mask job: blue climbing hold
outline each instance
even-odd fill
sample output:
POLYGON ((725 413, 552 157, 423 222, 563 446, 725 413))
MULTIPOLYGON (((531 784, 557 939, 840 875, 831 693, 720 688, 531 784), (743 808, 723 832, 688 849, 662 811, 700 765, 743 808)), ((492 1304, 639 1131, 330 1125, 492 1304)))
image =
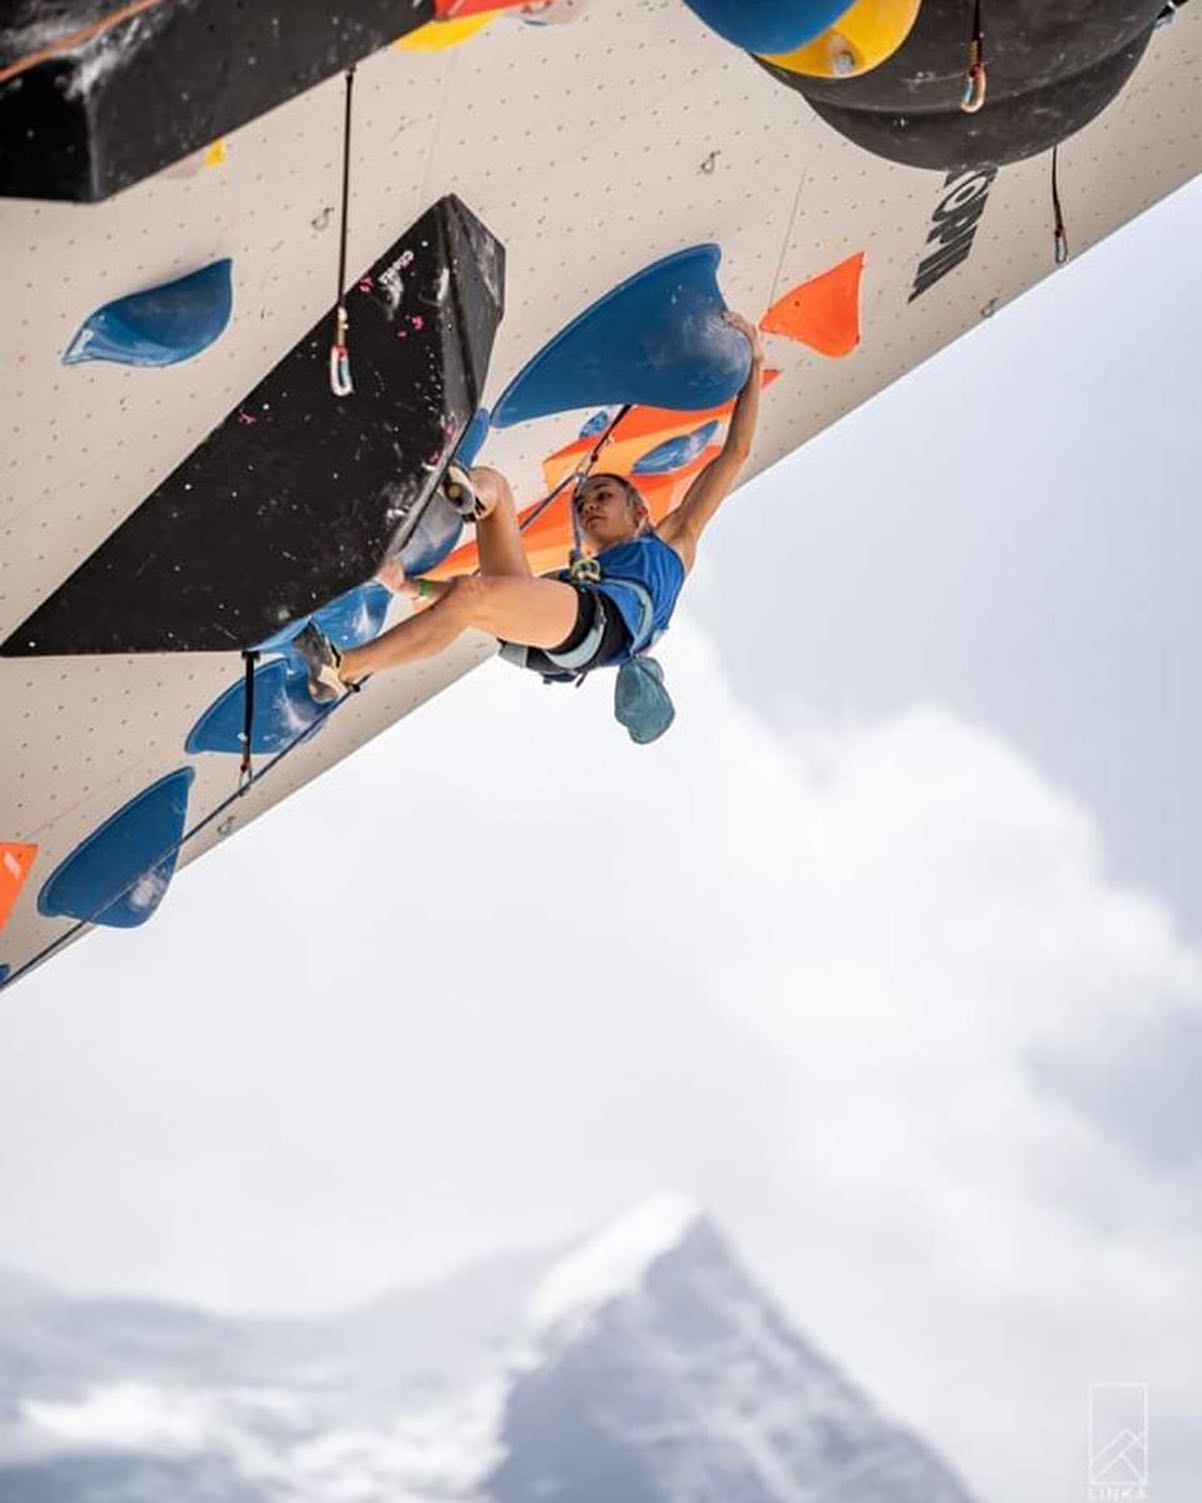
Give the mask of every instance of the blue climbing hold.
POLYGON ((66 916, 112 927, 131 928, 146 922, 157 909, 172 878, 185 825, 189 793, 196 772, 191 768, 181 768, 163 777, 130 800, 74 849, 47 879, 38 896, 38 909, 44 916, 66 916))
POLYGON ((232 260, 225 258, 178 280, 103 305, 86 319, 62 358, 67 365, 97 360, 142 367, 161 367, 188 360, 213 344, 227 326, 232 310, 232 260))
POLYGON ((634 403, 688 411, 718 406, 733 397, 745 383, 751 366, 747 339, 723 319, 724 303, 715 277, 722 253, 711 243, 678 252, 651 265, 611 290, 574 319, 523 368, 493 407, 493 426, 501 428, 544 415, 595 406, 634 403))
POLYGON ((490 414, 487 408, 480 407, 475 413, 455 451, 455 458, 460 465, 467 467, 474 465, 487 437, 490 425, 490 414))
POLYGON ((767 55, 787 53, 813 40, 827 30, 850 8, 851 0, 684 0, 690 9, 712 30, 729 42, 750 53, 767 55))
POLYGON ((328 638, 340 649, 357 647, 374 638, 380 633, 391 602, 391 592, 384 586, 372 580, 324 605, 313 614, 313 618, 328 638))
MULTIPOLYGON (((292 658, 275 658, 256 668, 251 750, 254 754, 273 755, 285 749, 322 717, 321 710, 308 691, 306 674, 292 658)), ((187 737, 185 750, 190 756, 202 752, 240 754, 245 712, 245 681, 241 677, 200 716, 187 737)))
POLYGON ((10 974, 10 967, 6 964, 0 963, 0 986, 3 986, 10 974))
POLYGON ((719 426, 714 419, 687 435, 680 435, 665 441, 651 449, 637 460, 631 472, 637 475, 660 475, 682 468, 698 457, 710 443, 719 426))
POLYGON ((416 527, 398 556, 405 573, 413 577, 422 575, 433 569, 453 551, 463 532, 463 521, 459 513, 439 494, 435 494, 426 507, 416 527))
POLYGON ((610 422, 610 414, 608 409, 601 409, 589 417, 582 425, 579 431, 579 438, 585 438, 595 436, 603 432, 610 422))
POLYGON ((290 643, 309 620, 314 620, 335 645, 341 649, 359 646, 378 635, 383 625, 391 598, 391 592, 377 581, 370 581, 337 597, 313 612, 290 623, 268 639, 258 644, 255 650, 262 652, 291 652, 290 643))

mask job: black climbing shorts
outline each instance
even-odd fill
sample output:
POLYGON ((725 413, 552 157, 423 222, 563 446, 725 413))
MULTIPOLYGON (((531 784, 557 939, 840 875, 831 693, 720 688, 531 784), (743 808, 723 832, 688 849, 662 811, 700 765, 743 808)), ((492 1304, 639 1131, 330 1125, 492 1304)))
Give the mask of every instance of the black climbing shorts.
POLYGON ((570 581, 578 596, 577 618, 572 630, 563 642, 545 652, 537 648, 528 648, 524 666, 550 676, 562 674, 565 670, 548 655, 561 656, 572 652, 583 644, 589 634, 599 627, 602 633, 597 647, 584 665, 574 669, 573 673, 583 673, 605 664, 630 643, 630 632, 617 605, 610 596, 586 583, 570 581))

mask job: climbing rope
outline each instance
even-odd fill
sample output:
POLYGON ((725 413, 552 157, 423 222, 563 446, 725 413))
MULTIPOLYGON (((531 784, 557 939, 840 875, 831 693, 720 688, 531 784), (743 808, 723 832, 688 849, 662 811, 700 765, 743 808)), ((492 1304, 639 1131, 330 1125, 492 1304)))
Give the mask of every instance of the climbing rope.
POLYGON ((335 332, 329 358, 330 389, 336 397, 350 396, 353 391, 347 342, 349 321, 344 299, 346 283, 353 88, 355 69, 353 65, 347 71, 344 116, 343 166, 338 272, 335 305, 335 332))
POLYGON ((1051 186, 1054 220, 1055 265, 1062 266, 1069 260, 1069 250, 1066 230, 1058 188, 1058 144, 1053 147, 1051 170, 1051 186))
POLYGON ((968 48, 969 63, 960 107, 965 113, 974 114, 980 111, 985 104, 987 80, 984 58, 981 0, 975 0, 972 36, 968 48))
POLYGON ((611 439, 618 425, 633 409, 634 404, 625 404, 604 429, 598 441, 583 461, 565 475, 519 522, 519 531, 524 531, 537 520, 569 484, 573 485, 572 509, 574 526, 576 516, 575 501, 580 489, 596 464, 601 451, 611 439))

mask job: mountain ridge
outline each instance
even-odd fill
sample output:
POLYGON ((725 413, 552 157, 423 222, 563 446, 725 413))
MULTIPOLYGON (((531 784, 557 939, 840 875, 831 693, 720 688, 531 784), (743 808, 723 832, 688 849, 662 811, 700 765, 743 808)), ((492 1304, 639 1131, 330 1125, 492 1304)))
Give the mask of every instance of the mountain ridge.
POLYGON ((0 1330, 0 1503, 160 1503, 343 1503, 536 1503, 844 1503, 974 1503, 952 1471, 924 1442, 882 1416, 868 1397, 805 1338, 745 1269, 708 1211, 678 1196, 658 1196, 631 1208, 566 1250, 511 1254, 457 1271, 428 1290, 401 1290, 336 1315, 240 1319, 166 1303, 51 1296, 34 1280, 22 1320, 0 1330))

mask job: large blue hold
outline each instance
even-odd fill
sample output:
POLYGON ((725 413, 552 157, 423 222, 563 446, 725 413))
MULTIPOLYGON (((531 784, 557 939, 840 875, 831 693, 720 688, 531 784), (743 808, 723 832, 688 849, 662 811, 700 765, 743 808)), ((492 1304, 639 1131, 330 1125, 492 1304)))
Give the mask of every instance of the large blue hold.
POLYGON ((175 871, 179 843, 185 829, 189 792, 196 773, 192 768, 180 768, 143 790, 89 835, 51 874, 38 895, 38 909, 45 916, 66 916, 112 927, 131 928, 146 922, 158 908, 175 871))
POLYGON ((811 41, 830 28, 850 7, 850 0, 684 0, 690 9, 708 26, 727 41, 748 52, 766 55, 786 53, 811 41))
POLYGON ((193 357, 214 343, 228 325, 232 308, 232 260, 225 258, 178 280, 105 304, 86 319, 62 358, 67 365, 97 360, 142 367, 164 367, 193 357))
POLYGON ((455 458, 460 465, 468 467, 474 465, 477 457, 487 437, 490 425, 490 414, 488 408, 480 407, 473 416, 455 452, 455 458))
POLYGON ((259 652, 291 651, 290 642, 309 620, 313 620, 340 650, 359 646, 379 635, 388 610, 392 594, 386 587, 373 580, 337 597, 309 615, 297 619, 257 646, 259 652))
MULTIPOLYGON (((276 658, 256 668, 251 750, 256 754, 274 755, 289 746, 322 716, 322 711, 308 691, 306 673, 293 659, 276 658)), ((245 679, 241 678, 222 694, 199 718, 188 735, 185 747, 187 754, 206 752, 238 754, 242 751, 241 735, 245 717, 245 679)))
POLYGON ((453 551, 463 531, 463 521, 459 513, 440 494, 436 494, 429 502, 412 534, 398 556, 405 573, 413 577, 419 576, 434 568, 453 551))
POLYGON ((657 262, 620 284, 574 319, 525 366, 493 407, 493 426, 503 428, 525 420, 574 409, 632 403, 682 410, 700 410, 725 403, 743 387, 751 366, 747 338, 722 319, 725 305, 715 279, 722 252, 713 244, 691 247, 657 262))

